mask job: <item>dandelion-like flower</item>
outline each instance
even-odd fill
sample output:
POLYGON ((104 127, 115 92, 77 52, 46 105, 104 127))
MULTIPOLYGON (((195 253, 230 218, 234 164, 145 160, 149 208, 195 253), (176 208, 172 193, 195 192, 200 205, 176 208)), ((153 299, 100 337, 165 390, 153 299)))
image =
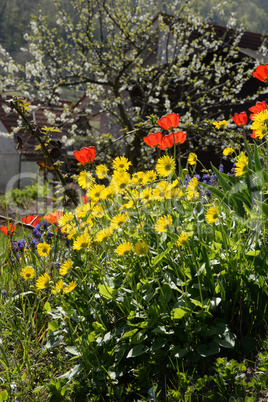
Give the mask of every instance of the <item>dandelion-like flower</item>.
POLYGON ((138 256, 142 256, 147 254, 149 249, 148 248, 148 247, 147 243, 144 241, 138 241, 140 242, 136 242, 134 246, 134 253, 138 255, 138 256))
POLYGON ((106 178, 109 170, 107 166, 105 164, 101 164, 96 167, 96 174, 97 176, 100 180, 106 178))
POLYGON ((116 192, 117 192, 120 194, 124 192, 127 188, 130 183, 130 176, 127 172, 123 171, 116 171, 113 176, 113 179, 112 184, 114 187, 116 192))
POLYGON ((123 257, 127 255, 131 252, 133 247, 132 243, 128 242, 123 242, 125 243, 122 243, 117 247, 115 251, 118 255, 123 256, 123 257))
POLYGON ((226 156, 228 156, 232 154, 233 152, 234 154, 234 149, 231 147, 226 147, 223 151, 223 155, 226 156))
POLYGON ((81 171, 78 177, 78 184, 81 188, 86 190, 90 188, 94 182, 95 180, 90 172, 85 171, 81 171))
POLYGON ((222 120, 218 122, 217 121, 213 122, 213 125, 218 129, 222 129, 226 127, 228 123, 228 121, 226 120, 222 120))
POLYGON ((31 279, 35 276, 35 272, 34 268, 30 266, 25 266, 27 267, 22 268, 20 272, 20 275, 26 280, 31 279))
POLYGON ((116 157, 113 161, 113 166, 114 170, 121 170, 125 171, 129 170, 131 163, 126 157, 122 156, 118 157, 116 157))
POLYGON ((208 210, 205 217, 207 223, 212 224, 216 222, 218 220, 219 216, 219 211, 217 207, 215 206, 213 206, 208 209, 208 210))
POLYGON ((156 170, 159 176, 164 177, 166 177, 173 173, 175 170, 176 166, 174 158, 166 155, 164 155, 164 156, 158 159, 156 166, 156 170))
POLYGON ((113 229, 117 229, 124 225, 129 218, 129 217, 128 213, 120 213, 113 217, 111 221, 111 226, 113 229))
POLYGON ((252 117, 253 121, 254 120, 250 128, 254 131, 254 138, 262 139, 268 132, 268 109, 266 109, 257 114, 254 114, 252 117))
POLYGON ((178 247, 184 246, 188 241, 189 235, 188 233, 181 233, 176 243, 178 247))
POLYGON ((198 189, 198 181, 197 177, 193 177, 189 182, 186 189, 187 193, 187 199, 189 200, 193 198, 195 198, 199 196, 198 189))
POLYGON ((39 256, 44 257, 48 256, 51 250, 51 246, 49 244, 43 243, 39 243, 37 246, 37 254, 38 252, 39 256))
POLYGON ((72 292, 76 287, 77 286, 77 282, 75 281, 70 282, 67 286, 66 285, 63 289, 63 293, 66 293, 64 294, 72 292))
POLYGON ((248 159, 246 155, 244 154, 242 154, 238 160, 235 165, 235 175, 236 177, 240 177, 244 175, 246 173, 248 165, 248 159))
POLYGON ((165 217, 165 215, 158 219, 155 225, 155 229, 156 231, 161 233, 165 233, 169 230, 170 230, 173 224, 172 216, 169 214, 167 215, 165 217))
POLYGON ((194 153, 190 153, 188 157, 188 163, 191 165, 195 165, 197 161, 197 155, 194 153))
POLYGON ((69 273, 72 269, 73 265, 73 261, 69 259, 70 260, 65 261, 61 266, 59 269, 59 271, 60 275, 64 275, 63 276, 69 273))
POLYGON ((92 242, 92 238, 87 234, 85 234, 78 236, 74 241, 73 245, 73 249, 76 250, 86 249, 89 248, 92 242))
POLYGON ((51 290, 52 294, 56 294, 61 292, 63 290, 64 284, 62 279, 60 279, 56 284, 54 289, 51 290))
POLYGON ((103 185, 97 184, 93 184, 95 185, 91 186, 87 193, 87 195, 90 199, 95 201, 96 202, 98 201, 100 197, 102 192, 105 188, 105 186, 103 185))
POLYGON ((36 282, 36 288, 42 290, 40 289, 44 289, 48 287, 49 286, 50 278, 49 274, 47 273, 42 274, 44 275, 39 276, 36 282))
POLYGON ((97 231, 96 238, 97 242, 103 242, 107 241, 112 234, 113 233, 113 229, 111 226, 103 229, 101 229, 98 233, 97 231))

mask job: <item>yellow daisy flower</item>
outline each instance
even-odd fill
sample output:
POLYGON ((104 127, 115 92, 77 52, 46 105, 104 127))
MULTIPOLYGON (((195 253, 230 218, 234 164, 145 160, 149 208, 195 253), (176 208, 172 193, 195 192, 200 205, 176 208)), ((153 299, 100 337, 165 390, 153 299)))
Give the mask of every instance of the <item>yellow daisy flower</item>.
POLYGON ((141 190, 140 196, 140 200, 141 199, 143 203, 146 203, 150 201, 151 199, 152 201, 153 196, 153 192, 151 187, 149 187, 145 188, 142 192, 141 190))
POLYGON ((217 129, 221 129, 225 128, 228 123, 228 122, 227 120, 223 120, 218 122, 217 121, 213 122, 213 124, 217 129))
POLYGON ((188 163, 191 165, 195 165, 197 161, 197 155, 194 153, 190 153, 188 157, 188 163))
POLYGON ((208 210, 205 217, 207 223, 212 224, 216 222, 218 220, 219 216, 219 211, 217 207, 215 206, 213 206, 208 209, 208 210))
POLYGON ((23 268, 22 268, 20 272, 20 274, 25 280, 32 279, 35 275, 35 271, 31 266, 27 266, 23 268))
POLYGON ((124 225, 129 218, 129 217, 128 213, 120 213, 113 217, 111 221, 111 226, 113 229, 117 229, 124 225))
POLYGON ((44 289, 48 287, 49 286, 50 278, 49 274, 47 273, 42 274, 44 275, 39 276, 39 277, 36 282, 36 285, 37 289, 44 289))
POLYGON ((96 174, 97 176, 100 180, 106 178, 109 170, 107 166, 105 164, 101 164, 96 167, 96 174))
POLYGON ((145 173, 143 171, 139 171, 137 172, 132 175, 131 184, 133 184, 137 186, 142 186, 144 183, 145 173))
POLYGON ((105 213, 102 206, 100 205, 95 205, 93 209, 91 214, 93 218, 94 217, 97 218, 101 218, 105 216, 105 213))
POLYGON ((246 173, 248 164, 248 159, 246 155, 244 154, 242 154, 239 158, 237 162, 235 164, 235 175, 236 177, 240 177, 244 175, 246 173))
POLYGON ((268 132, 268 109, 266 109, 258 113, 253 115, 252 118, 254 120, 250 128, 255 131, 254 133, 256 138, 262 139, 268 132))
POLYGON ((178 247, 179 246, 180 247, 184 245, 188 242, 189 234, 187 233, 181 233, 176 243, 178 247))
POLYGON ((100 199, 103 200, 113 201, 114 198, 116 193, 114 187, 110 185, 111 186, 107 186, 102 192, 100 196, 100 199))
POLYGON ((118 157, 116 157, 113 161, 113 166, 114 170, 126 171, 129 170, 129 165, 130 167, 131 163, 126 157, 122 156, 118 157))
POLYGON ((52 294, 56 294, 61 292, 62 291, 64 286, 63 281, 61 278, 56 284, 54 289, 51 290, 52 294))
POLYGON ((165 215, 158 219, 155 225, 155 229, 157 232, 164 233, 168 231, 172 226, 173 222, 172 218, 170 214, 166 215, 165 217, 165 215))
POLYGON ((198 189, 198 179, 195 177, 189 181, 189 182, 186 189, 187 193, 187 199, 190 200, 190 199, 198 197, 199 194, 198 189))
POLYGON ((175 161, 174 158, 166 155, 164 155, 164 156, 158 159, 156 166, 156 170, 159 176, 162 177, 166 177, 173 173, 176 167, 175 161))
POLYGON ((75 217, 73 213, 71 212, 67 212, 69 213, 66 213, 60 217, 58 223, 60 224, 58 225, 62 227, 64 226, 71 222, 74 218, 75 217))
POLYGON ((73 249, 76 250, 80 250, 84 248, 85 249, 89 247, 90 247, 91 243, 92 243, 92 239, 89 235, 85 234, 78 236, 74 241, 73 245, 73 249))
POLYGON ((110 225, 110 227, 105 228, 96 233, 96 238, 97 242, 103 242, 107 241, 112 234, 113 233, 113 229, 110 225))
POLYGON ((105 186, 103 185, 97 184, 93 184, 95 185, 91 186, 87 193, 87 195, 90 199, 95 201, 96 202, 98 201, 100 197, 102 192, 105 188, 105 186))
POLYGON ((78 177, 78 184, 81 188, 86 190, 90 188, 91 187, 95 180, 91 173, 86 171, 81 171, 78 177))
POLYGON ((223 151, 223 155, 226 156, 228 156, 235 152, 233 148, 231 147, 226 147, 223 151))
POLYGON ((148 246, 146 242, 144 241, 138 241, 140 242, 136 242, 134 246, 134 253, 140 256, 147 254, 149 249, 148 250, 148 246))
POLYGON ((75 289, 77 285, 77 282, 75 281, 70 282, 67 286, 66 285, 63 289, 63 293, 69 293, 75 289))
POLYGON ((116 249, 115 252, 119 255, 124 257, 125 256, 131 252, 133 246, 132 243, 128 242, 123 242, 125 243, 121 243, 116 249))
POLYGON ((120 193, 120 194, 125 191, 130 183, 130 176, 127 172, 123 171, 122 172, 116 171, 113 176, 113 179, 112 183, 114 187, 116 192, 120 193))
POLYGON ((64 276, 65 275, 71 271, 73 266, 73 261, 69 259, 70 260, 65 261, 61 266, 59 269, 59 273, 64 276))
POLYGON ((38 252, 39 256, 44 257, 48 256, 51 250, 51 246, 49 244, 43 243, 39 243, 37 246, 37 254, 38 252))
POLYGON ((150 170, 145 173, 143 183, 144 185, 147 184, 151 183, 157 179, 157 175, 155 171, 154 170, 150 170))

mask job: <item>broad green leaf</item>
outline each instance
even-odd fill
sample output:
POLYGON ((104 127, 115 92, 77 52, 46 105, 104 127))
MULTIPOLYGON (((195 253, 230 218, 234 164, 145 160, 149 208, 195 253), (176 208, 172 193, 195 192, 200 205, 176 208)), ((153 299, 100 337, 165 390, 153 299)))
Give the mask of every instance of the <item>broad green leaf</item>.
POLYGON ((57 330, 59 327, 59 326, 56 320, 53 320, 48 323, 48 327, 52 332, 57 330))
POLYGON ((216 354, 220 352, 220 348, 218 344, 214 342, 212 342, 208 344, 204 344, 197 347, 197 352, 203 357, 207 357, 216 354))
POLYGON ((116 292, 116 290, 109 287, 109 286, 103 284, 99 284, 101 285, 98 285, 99 290, 100 294, 101 294, 106 298, 108 299, 113 298, 116 292))
MULTIPOLYGON (((216 175, 218 179, 220 184, 221 184, 222 188, 225 192, 228 192, 229 191, 231 187, 228 183, 224 178, 224 175, 217 170, 219 169, 217 169, 212 165, 211 165, 213 170, 216 175)), ((227 176, 228 178, 229 181, 229 176, 227 176)))
POLYGON ((176 358, 180 358, 184 357, 187 353, 188 352, 188 348, 182 348, 179 346, 177 346, 173 349, 172 353, 176 358))
POLYGON ((51 312, 52 311, 51 308, 50 303, 47 301, 44 305, 44 307, 43 308, 45 313, 47 314, 51 312))
POLYGON ((125 333, 122 337, 122 339, 129 338, 130 338, 138 331, 137 327, 136 329, 134 329, 125 333))
POLYGON ((258 255, 259 255, 260 251, 261 250, 252 250, 248 252, 244 255, 248 256, 252 256, 254 257, 258 255))
POLYGON ((127 358, 136 357, 144 353, 146 353, 146 349, 144 345, 138 345, 134 347, 129 351, 129 352, 127 356, 127 358))
POLYGON ((80 356, 81 354, 76 347, 72 346, 67 346, 65 349, 67 352, 75 356, 80 356))
POLYGON ((0 394, 0 402, 7 401, 8 399, 8 393, 5 389, 4 391, 1 391, 0 394))
POLYGON ((229 332, 227 332, 222 335, 217 335, 213 338, 214 342, 215 342, 219 345, 226 348, 234 348, 235 344, 235 339, 236 339, 235 335, 229 332))
POLYGON ((178 308, 174 308, 171 313, 171 318, 175 320, 177 319, 181 319, 182 318, 189 313, 193 312, 192 311, 191 309, 184 307, 180 307, 178 308))
POLYGON ((196 306, 198 306, 202 308, 205 307, 202 305, 204 304, 200 302, 200 301, 192 299, 189 300, 196 306))
POLYGON ((261 202, 256 200, 256 202, 259 207, 266 217, 268 217, 268 204, 266 203, 261 202))
POLYGON ((168 245, 167 250, 166 250, 155 257, 153 258, 151 262, 152 266, 157 265, 170 251, 172 247, 173 243, 171 241, 168 245))

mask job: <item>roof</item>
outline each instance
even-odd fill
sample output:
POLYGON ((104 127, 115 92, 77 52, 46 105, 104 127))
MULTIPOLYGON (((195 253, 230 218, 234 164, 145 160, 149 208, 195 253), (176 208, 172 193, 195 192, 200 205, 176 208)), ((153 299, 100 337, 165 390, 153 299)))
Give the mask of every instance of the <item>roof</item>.
MULTIPOLYGON (((60 101, 60 104, 56 105, 40 105, 39 100, 35 100, 30 104, 37 107, 34 108, 34 112, 28 115, 28 120, 38 127, 41 128, 45 126, 50 127, 56 127, 60 129, 60 132, 53 132, 53 140, 57 141, 62 139, 63 135, 67 135, 71 127, 71 123, 61 123, 56 119, 61 116, 64 111, 66 104, 72 108, 73 106, 72 102, 68 101, 60 101), (55 124, 52 124, 49 117, 49 113, 53 113, 55 116, 55 124)), ((12 111, 8 112, 6 108, 10 108, 10 101, 13 97, 8 95, 9 96, 0 96, 0 119, 9 134, 18 126, 18 114, 12 111)), ((35 148, 38 143, 37 139, 22 128, 14 137, 14 141, 22 143, 21 153, 26 156, 30 156, 39 155, 35 148)))

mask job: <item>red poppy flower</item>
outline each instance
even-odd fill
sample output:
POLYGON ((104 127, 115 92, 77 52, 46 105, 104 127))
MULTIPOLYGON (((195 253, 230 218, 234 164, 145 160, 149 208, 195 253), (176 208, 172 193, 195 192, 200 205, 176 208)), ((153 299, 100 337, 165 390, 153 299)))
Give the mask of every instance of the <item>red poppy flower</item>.
POLYGON ((58 210, 54 212, 44 216, 44 220, 45 218, 49 223, 53 224, 57 223, 60 217, 62 216, 63 212, 64 211, 58 210))
POLYGON ((157 122, 159 126, 166 130, 170 130, 170 129, 178 127, 179 123, 179 114, 173 113, 164 116, 159 120, 157 122))
POLYGON ((14 235, 15 231, 15 225, 12 226, 11 222, 8 226, 9 227, 5 226, 1 226, 0 229, 5 235, 14 235))
POLYGON ((144 137, 143 136, 143 141, 148 145, 151 147, 155 147, 161 144, 163 137, 161 132, 159 131, 155 133, 150 133, 148 136, 144 137))
POLYGON ((260 65, 256 68, 256 72, 251 73, 254 75, 252 76, 254 76, 261 81, 267 83, 268 81, 268 64, 264 65, 260 65))
POLYGON ((22 218, 22 221, 27 224, 32 224, 30 225, 35 226, 39 223, 40 219, 40 216, 36 215, 29 215, 22 218))
POLYGON ((175 139, 175 144, 181 144, 185 142, 187 135, 187 134, 181 131, 179 131, 175 133, 171 133, 165 136, 164 137, 161 143, 158 147, 159 149, 164 150, 168 148, 171 148, 174 144, 174 137, 175 139))
POLYGON ((93 146, 91 146, 87 148, 84 147, 79 150, 81 151, 74 151, 74 153, 73 153, 76 159, 82 164, 88 163, 92 163, 94 161, 95 155, 95 147, 93 146))
POLYGON ((267 109, 267 105, 265 101, 261 101, 263 102, 257 102, 255 106, 253 106, 248 110, 252 112, 252 114, 250 115, 250 119, 252 119, 255 113, 256 114, 257 114, 267 109))
POLYGON ((87 195, 86 195, 82 197, 84 204, 87 204, 87 199, 88 199, 87 195))
POLYGON ((255 138, 256 138, 255 132, 257 131, 255 130, 254 129, 252 134, 250 134, 250 137, 254 139, 255 138))
POLYGON ((233 117, 232 115, 232 118, 235 123, 238 127, 241 127, 247 124, 248 120, 248 118, 246 112, 242 111, 244 112, 238 113, 240 114, 236 113, 235 113, 233 117))

